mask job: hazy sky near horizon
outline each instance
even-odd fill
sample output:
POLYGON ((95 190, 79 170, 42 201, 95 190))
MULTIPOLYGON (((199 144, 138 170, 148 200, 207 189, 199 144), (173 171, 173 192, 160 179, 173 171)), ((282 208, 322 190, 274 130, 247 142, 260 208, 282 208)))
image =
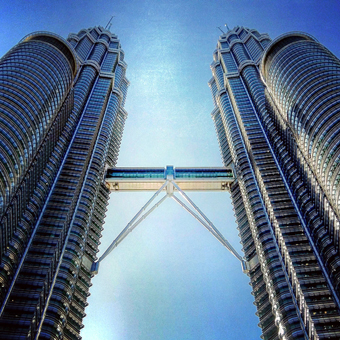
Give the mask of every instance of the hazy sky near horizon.
MULTIPOLYGON (((3 1, 0 7, 0 56, 26 35, 34 31, 52 31, 66 38, 69 33, 98 25, 105 26, 111 16, 115 15, 111 30, 120 38, 128 65, 127 76, 131 83, 125 108, 129 112, 117 166, 222 166, 213 124, 210 115, 213 105, 207 82, 211 77, 210 64, 220 31, 216 28, 227 23, 231 28, 237 25, 256 29, 261 33, 267 33, 273 38, 288 31, 304 31, 313 35, 336 55, 340 57, 339 28, 340 1, 290 0, 210 0, 138 0, 112 1, 68 0, 54 1, 49 0, 3 1)), ((102 264, 98 275, 94 278, 82 335, 84 340, 246 340, 259 339, 260 331, 247 276, 242 273, 240 263, 174 201, 166 200, 158 209, 119 245, 102 264)), ((150 197, 151 193, 128 194, 115 192, 111 198, 101 245, 101 253, 150 197)), ((228 193, 189 195, 239 251, 240 246, 228 193)))

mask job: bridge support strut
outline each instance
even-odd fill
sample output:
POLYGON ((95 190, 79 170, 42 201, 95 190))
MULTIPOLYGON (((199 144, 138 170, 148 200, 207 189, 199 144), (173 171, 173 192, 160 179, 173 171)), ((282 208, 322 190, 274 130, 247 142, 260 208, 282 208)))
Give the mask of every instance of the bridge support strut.
POLYGON ((247 272, 247 267, 246 262, 243 258, 223 236, 220 232, 214 225, 195 204, 173 179, 172 175, 168 175, 166 180, 150 199, 138 212, 121 232, 98 260, 92 264, 91 271, 93 274, 97 274, 99 269, 99 265, 112 251, 116 247, 124 240, 127 235, 131 232, 149 215, 163 202, 169 197, 173 199, 195 218, 198 221, 226 248, 240 261, 244 272, 247 272), (163 190, 166 190, 166 194, 159 200, 148 210, 147 209, 149 206, 163 190), (174 194, 174 189, 177 190, 184 200, 184 202, 174 194))

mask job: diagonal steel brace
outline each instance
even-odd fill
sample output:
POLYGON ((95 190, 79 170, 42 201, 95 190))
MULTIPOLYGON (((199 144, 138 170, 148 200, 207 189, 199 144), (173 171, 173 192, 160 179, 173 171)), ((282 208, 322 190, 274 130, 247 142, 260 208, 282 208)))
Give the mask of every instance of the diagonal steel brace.
POLYGON ((139 211, 132 219, 116 238, 110 245, 101 257, 97 261, 92 263, 91 272, 97 275, 99 267, 99 263, 107 257, 112 251, 116 247, 121 243, 130 232, 132 232, 135 227, 139 224, 153 211, 169 196, 166 195, 161 199, 151 208, 146 212, 145 211, 146 209, 159 194, 168 184, 169 180, 166 180, 162 186, 158 190, 151 198, 139 211), (143 211, 145 213, 142 215, 143 211))
POLYGON ((133 230, 167 198, 171 197, 196 219, 225 247, 241 262, 244 271, 246 267, 246 262, 223 236, 215 226, 183 191, 172 179, 167 179, 164 183, 145 205, 140 210, 132 219, 111 244, 101 257, 97 261, 92 263, 91 271, 94 275, 98 273, 100 262, 106 258, 112 251, 116 247, 122 242, 129 233, 133 230), (146 209, 165 187, 168 193, 146 212, 146 209), (178 190, 179 194, 188 202, 189 206, 176 197, 173 192, 174 187, 178 190))
POLYGON ((203 213, 195 204, 179 187, 173 180, 172 183, 179 192, 181 196, 185 199, 194 210, 193 212, 186 204, 179 200, 175 195, 171 197, 178 203, 194 217, 217 239, 240 261, 242 262, 243 260, 242 256, 238 254, 238 253, 233 247, 223 236, 210 220, 206 217, 203 213))

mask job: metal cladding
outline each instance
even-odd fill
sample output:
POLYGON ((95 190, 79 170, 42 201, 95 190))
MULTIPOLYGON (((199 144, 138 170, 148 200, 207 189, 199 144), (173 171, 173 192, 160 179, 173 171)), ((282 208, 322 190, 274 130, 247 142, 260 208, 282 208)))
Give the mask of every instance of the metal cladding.
POLYGON ((109 193, 103 182, 106 167, 115 167, 127 113, 123 108, 129 83, 125 76, 124 54, 116 35, 101 27, 94 27, 69 36, 67 42, 54 34, 38 32, 27 36, 2 59, 0 65, 0 107, 1 111, 0 128, 4 136, 0 143, 0 155, 4 154, 0 167, 4 178, 1 189, 6 194, 7 187, 13 187, 8 207, 3 209, 1 219, 2 242, 0 272, 1 293, 0 298, 0 339, 79 339, 92 276, 91 265, 96 259, 109 193))
POLYGON ((263 339, 340 339, 339 293, 340 275, 339 238, 339 219, 337 209, 337 189, 336 175, 339 150, 338 124, 339 60, 309 35, 302 33, 295 33, 283 35, 271 43, 268 36, 243 27, 237 27, 220 36, 211 67, 213 76, 209 83, 216 109, 212 112, 224 165, 234 164, 237 181, 231 185, 232 198, 249 276, 258 313, 263 339))

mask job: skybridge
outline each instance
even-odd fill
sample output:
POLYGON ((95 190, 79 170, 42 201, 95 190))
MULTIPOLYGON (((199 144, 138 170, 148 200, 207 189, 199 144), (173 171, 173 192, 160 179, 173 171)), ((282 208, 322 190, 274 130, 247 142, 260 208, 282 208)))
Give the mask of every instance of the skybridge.
MULTIPOLYGON (((234 175, 232 169, 223 167, 217 168, 174 168, 172 165, 165 168, 116 168, 108 169, 105 180, 106 184, 111 192, 116 191, 157 191, 168 178, 170 186, 171 181, 175 181, 180 189, 184 191, 222 191, 229 190, 229 187, 234 180, 234 175)), ((167 186, 162 190, 169 190, 167 186)), ((173 190, 177 191, 176 186, 173 190)))
POLYGON ((118 246, 129 233, 149 215, 162 203, 168 198, 172 198, 174 200, 200 223, 225 247, 240 261, 244 272, 248 272, 247 264, 242 257, 224 237, 214 225, 195 204, 185 192, 192 191, 229 191, 231 184, 236 180, 232 169, 224 167, 204 168, 176 168, 172 166, 168 166, 164 168, 112 168, 107 170, 105 179, 105 183, 111 192, 126 191, 151 191, 155 192, 148 202, 143 206, 111 244, 101 257, 97 261, 92 264, 91 270, 93 274, 97 274, 99 269, 99 263, 110 254, 114 248, 118 246), (158 196, 162 193, 164 193, 163 197, 159 199, 158 196))

